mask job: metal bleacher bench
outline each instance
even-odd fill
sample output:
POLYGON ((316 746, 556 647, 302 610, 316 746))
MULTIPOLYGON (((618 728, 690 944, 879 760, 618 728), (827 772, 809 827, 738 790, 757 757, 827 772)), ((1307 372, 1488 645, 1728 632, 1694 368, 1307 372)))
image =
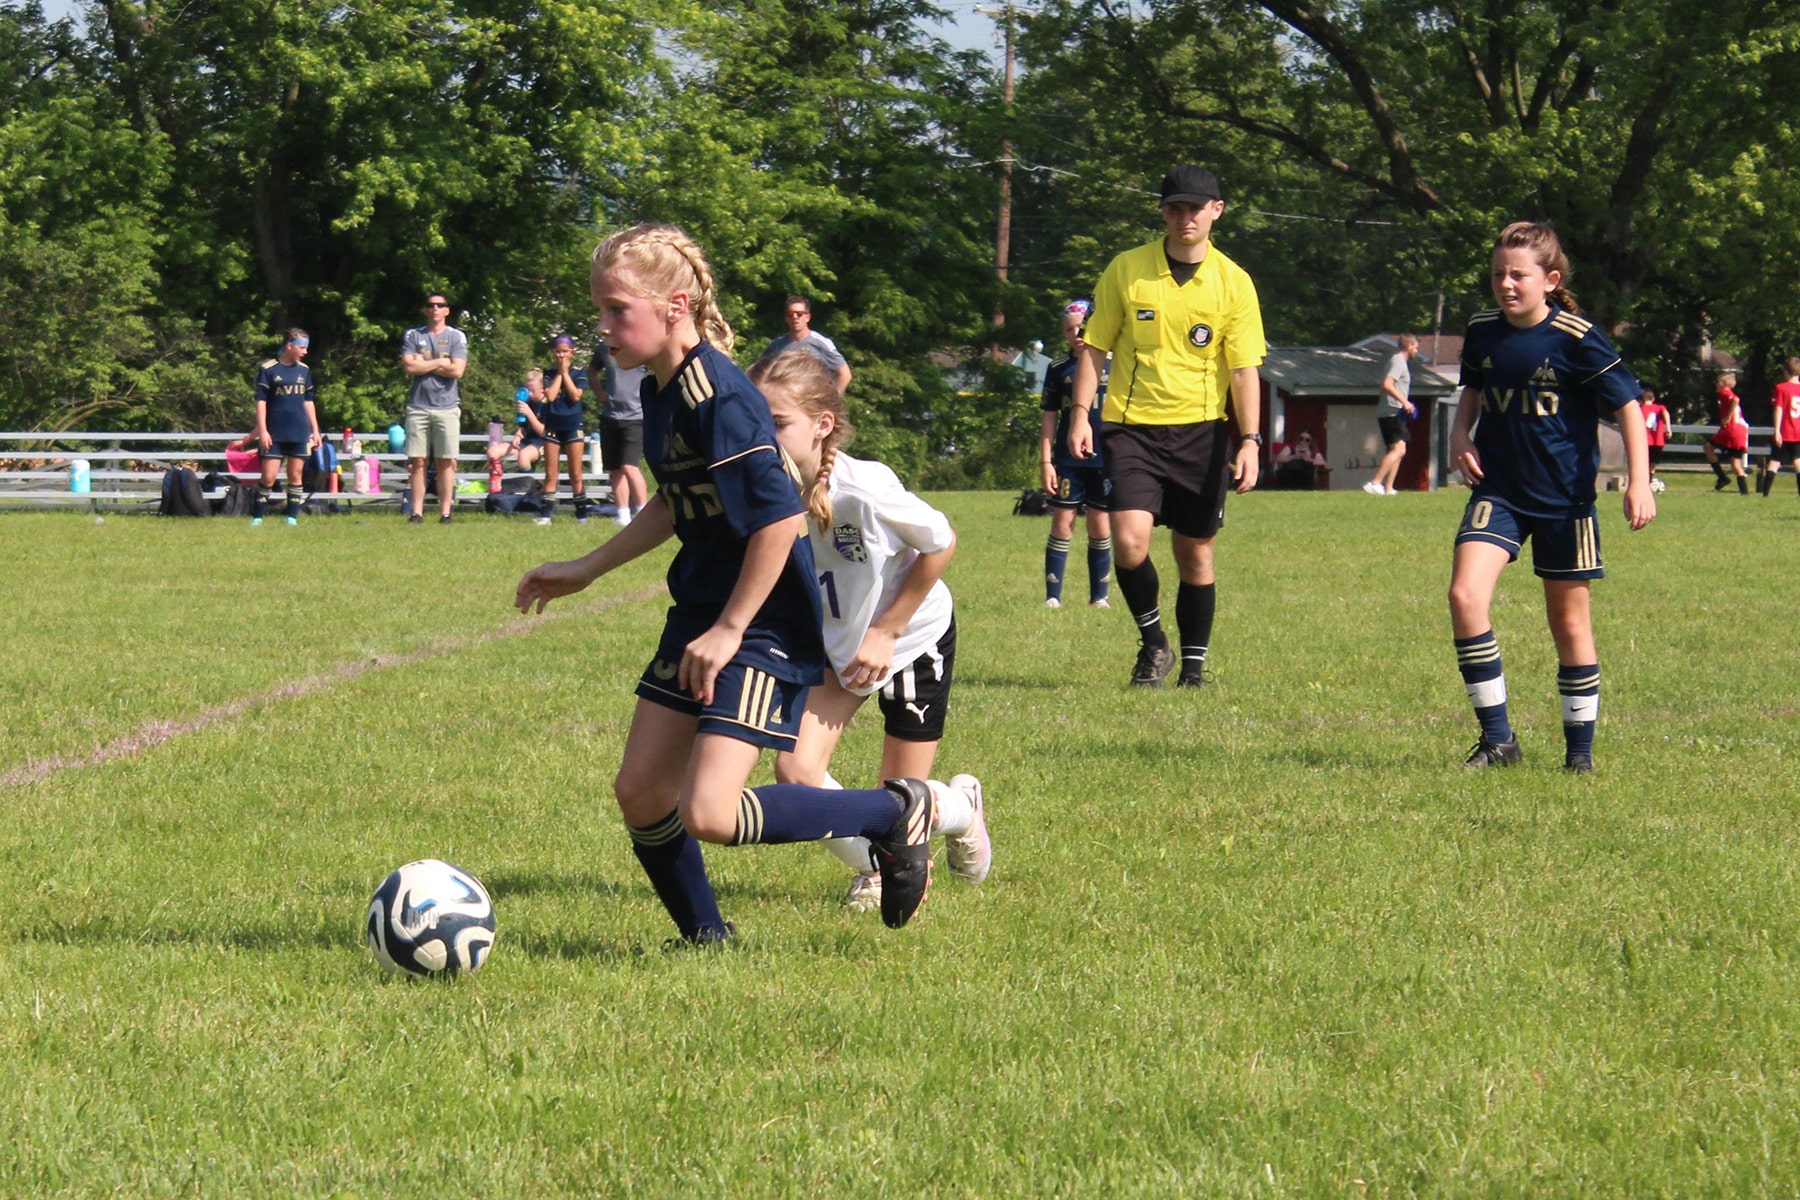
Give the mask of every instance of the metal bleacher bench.
MULTIPOLYGON (((225 445, 243 436, 233 433, 46 432, 0 432, 0 507, 74 506, 79 507, 126 506, 157 507, 167 469, 187 465, 203 476, 213 471, 226 475, 225 445), (77 459, 89 463, 89 491, 71 491, 72 465, 77 459)), ((349 460, 341 463, 346 468, 344 490, 308 494, 347 505, 396 504, 407 483, 406 456, 385 451, 388 436, 384 432, 358 435, 364 447, 384 447, 383 451, 361 455, 381 463, 381 491, 360 493, 349 490, 349 460)), ((459 480, 479 478, 485 486, 487 475, 485 435, 464 435, 457 458, 459 480)), ((611 503, 610 489, 604 474, 594 471, 586 488, 596 503, 611 503)), ((458 503, 481 503, 484 494, 458 494, 458 503)), ((506 479, 537 478, 539 473, 508 471, 506 479)), ((215 489, 207 498, 219 499, 226 493, 215 489)), ((241 474, 234 477, 253 483, 254 477, 241 474)))

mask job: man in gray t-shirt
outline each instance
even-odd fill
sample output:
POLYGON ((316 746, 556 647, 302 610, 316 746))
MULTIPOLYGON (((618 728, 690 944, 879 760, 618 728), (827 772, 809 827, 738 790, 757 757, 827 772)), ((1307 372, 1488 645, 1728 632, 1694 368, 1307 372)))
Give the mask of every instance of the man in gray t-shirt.
POLYGON ((1378 425, 1387 448, 1373 478, 1363 485, 1365 491, 1377 495, 1397 494, 1394 482, 1407 448, 1407 423, 1417 412, 1410 399, 1410 360, 1417 353, 1418 339, 1409 332, 1398 337, 1398 349, 1387 365, 1381 385, 1382 392, 1377 407, 1378 425))
POLYGON ((787 299, 784 313, 790 332, 771 341, 761 357, 766 359, 793 349, 802 349, 812 353, 833 373, 840 396, 846 393, 853 373, 844 357, 830 339, 810 329, 811 313, 809 298, 798 295, 790 295, 787 299))
POLYGON ((406 330, 402 343, 402 365, 410 380, 405 422, 410 494, 409 523, 422 523, 427 459, 436 462, 441 524, 450 522, 455 493, 455 460, 460 438, 460 396, 458 382, 465 373, 468 355, 467 340, 462 331, 447 324, 449 303, 442 292, 428 295, 424 309, 426 324, 406 330))

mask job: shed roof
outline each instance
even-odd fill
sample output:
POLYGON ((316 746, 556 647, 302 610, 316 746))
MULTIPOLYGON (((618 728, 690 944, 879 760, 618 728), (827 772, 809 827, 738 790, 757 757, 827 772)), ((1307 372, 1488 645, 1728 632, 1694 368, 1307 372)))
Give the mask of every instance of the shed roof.
MULTIPOLYGON (((1263 376, 1292 396, 1378 397, 1391 352, 1385 353, 1370 348, 1316 347, 1270 347, 1260 371, 1263 376)), ((1457 383, 1415 358, 1411 366, 1413 395, 1446 396, 1457 391, 1457 383)))

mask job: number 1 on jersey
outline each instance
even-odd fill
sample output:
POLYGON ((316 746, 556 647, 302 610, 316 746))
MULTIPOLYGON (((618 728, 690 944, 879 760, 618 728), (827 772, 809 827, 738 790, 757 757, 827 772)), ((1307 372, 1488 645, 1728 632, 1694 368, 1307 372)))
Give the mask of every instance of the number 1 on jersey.
POLYGON ((836 619, 842 619, 832 571, 827 571, 819 576, 819 585, 824 591, 831 618, 836 619))

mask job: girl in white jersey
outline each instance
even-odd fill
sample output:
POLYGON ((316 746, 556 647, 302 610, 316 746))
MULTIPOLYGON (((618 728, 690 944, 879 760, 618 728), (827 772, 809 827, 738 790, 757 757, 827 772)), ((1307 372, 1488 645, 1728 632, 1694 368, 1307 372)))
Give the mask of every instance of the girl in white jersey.
MULTIPOLYGON (((789 353, 759 362, 749 373, 769 402, 778 440, 798 470, 821 592, 824 642, 830 669, 823 684, 810 691, 796 745, 777 756, 778 781, 835 786, 828 773, 831 757, 851 717, 875 693, 886 722, 881 778, 929 778, 942 735, 954 664, 955 638, 952 597, 941 578, 954 550, 955 536, 945 516, 908 491, 885 464, 849 457, 837 449, 852 433, 834 379, 812 355, 789 353)), ((985 825, 981 784, 965 773, 931 787, 937 794, 937 831, 946 836, 948 865, 956 876, 977 884, 987 877, 992 847, 985 825)), ((827 843, 855 873, 845 902, 865 911, 880 904, 880 875, 873 870, 866 839, 845 837, 827 843)))

